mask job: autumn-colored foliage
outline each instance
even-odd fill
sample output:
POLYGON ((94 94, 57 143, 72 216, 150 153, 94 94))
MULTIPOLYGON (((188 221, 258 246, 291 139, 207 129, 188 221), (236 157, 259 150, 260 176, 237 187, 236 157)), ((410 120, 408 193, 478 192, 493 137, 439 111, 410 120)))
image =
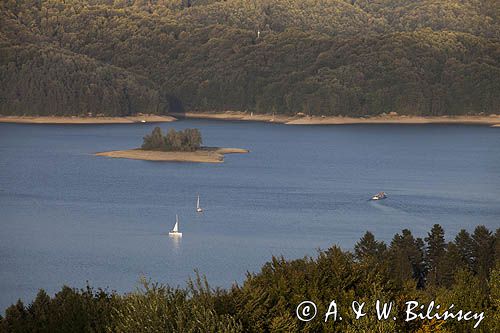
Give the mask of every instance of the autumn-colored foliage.
POLYGON ((452 115, 500 113, 500 24, 498 4, 495 0, 460 1, 456 0, 252 0, 115 0, 70 1, 8 0, 0 3, 0 115, 128 115, 138 113, 164 114, 169 112, 245 110, 262 113, 363 116, 394 112, 407 115, 452 115))

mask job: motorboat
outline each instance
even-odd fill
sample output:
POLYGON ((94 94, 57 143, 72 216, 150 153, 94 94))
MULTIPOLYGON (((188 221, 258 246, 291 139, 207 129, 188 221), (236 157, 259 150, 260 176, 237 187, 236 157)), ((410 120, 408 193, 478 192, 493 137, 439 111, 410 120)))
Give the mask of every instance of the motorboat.
POLYGON ((387 197, 386 193, 384 192, 380 192, 376 194, 370 199, 373 200, 379 200, 386 199, 387 197))

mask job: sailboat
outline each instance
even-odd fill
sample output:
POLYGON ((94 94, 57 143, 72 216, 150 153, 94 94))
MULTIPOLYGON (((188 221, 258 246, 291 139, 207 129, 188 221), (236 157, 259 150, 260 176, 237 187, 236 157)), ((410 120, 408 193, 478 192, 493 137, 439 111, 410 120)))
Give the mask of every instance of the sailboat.
POLYGON ((199 213, 203 212, 203 210, 200 206, 200 197, 198 194, 197 200, 197 204, 196 211, 199 213))
POLYGON ((179 223, 178 216, 176 213, 176 222, 172 230, 172 231, 169 232, 169 236, 180 237, 182 237, 182 232, 179 232, 179 223))

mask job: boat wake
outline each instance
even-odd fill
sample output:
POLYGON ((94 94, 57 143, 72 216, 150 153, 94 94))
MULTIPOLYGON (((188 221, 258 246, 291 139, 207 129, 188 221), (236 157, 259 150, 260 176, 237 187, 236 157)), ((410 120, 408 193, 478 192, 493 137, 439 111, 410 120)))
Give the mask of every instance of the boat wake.
POLYGON ((403 209, 387 205, 387 201, 381 202, 383 201, 376 201, 370 200, 369 202, 370 206, 384 213, 384 215, 390 216, 392 219, 396 219, 400 221, 406 221, 416 223, 412 225, 412 229, 419 229, 427 232, 427 226, 429 223, 429 221, 422 218, 414 215, 408 212, 403 209))

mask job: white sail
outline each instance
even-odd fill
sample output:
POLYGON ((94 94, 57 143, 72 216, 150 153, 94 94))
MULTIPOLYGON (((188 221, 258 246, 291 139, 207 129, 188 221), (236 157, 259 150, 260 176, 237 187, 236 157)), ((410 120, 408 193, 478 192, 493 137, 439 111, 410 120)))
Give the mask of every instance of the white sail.
POLYGON ((197 203, 196 210, 199 214, 200 213, 204 210, 200 207, 200 196, 198 195, 197 199, 197 203))
POLYGON ((172 230, 172 231, 169 232, 169 236, 176 237, 182 237, 182 233, 180 232, 179 231, 179 223, 178 216, 176 213, 176 221, 174 226, 172 230))
POLYGON ((178 222, 179 224, 178 219, 178 215, 176 215, 176 222, 172 231, 173 232, 178 232, 178 222))

